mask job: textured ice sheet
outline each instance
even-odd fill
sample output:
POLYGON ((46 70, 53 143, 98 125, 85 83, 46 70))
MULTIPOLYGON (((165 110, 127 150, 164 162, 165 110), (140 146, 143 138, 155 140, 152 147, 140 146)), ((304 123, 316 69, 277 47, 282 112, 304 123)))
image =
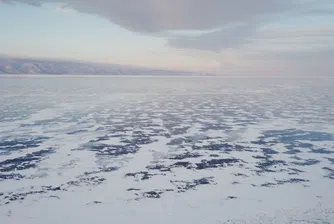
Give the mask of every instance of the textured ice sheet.
POLYGON ((46 78, 0 78, 0 223, 90 223, 94 222, 131 223, 334 223, 334 119, 334 79, 323 80, 283 78, 153 77, 46 78))

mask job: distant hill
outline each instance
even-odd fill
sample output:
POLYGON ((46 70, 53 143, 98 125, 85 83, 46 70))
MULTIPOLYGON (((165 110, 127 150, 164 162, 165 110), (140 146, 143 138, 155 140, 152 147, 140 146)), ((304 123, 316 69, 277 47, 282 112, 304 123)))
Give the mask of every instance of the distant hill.
POLYGON ((88 74, 111 75, 190 75, 194 73, 181 71, 171 70, 166 70, 143 68, 139 67, 127 66, 111 64, 105 64, 84 62, 66 61, 51 60, 33 59, 11 58, 0 58, 0 74, 83 74, 81 75, 88 74))

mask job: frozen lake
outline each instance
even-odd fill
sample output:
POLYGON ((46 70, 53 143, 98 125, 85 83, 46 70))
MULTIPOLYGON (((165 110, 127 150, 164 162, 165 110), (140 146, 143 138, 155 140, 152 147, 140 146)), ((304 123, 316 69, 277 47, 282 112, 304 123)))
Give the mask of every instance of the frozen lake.
POLYGON ((0 223, 12 224, 79 223, 83 224, 100 223, 178 223, 182 224, 285 223, 334 223, 334 79, 327 78, 201 77, 67 77, 41 76, 12 78, 2 76, 0 80, 0 223))

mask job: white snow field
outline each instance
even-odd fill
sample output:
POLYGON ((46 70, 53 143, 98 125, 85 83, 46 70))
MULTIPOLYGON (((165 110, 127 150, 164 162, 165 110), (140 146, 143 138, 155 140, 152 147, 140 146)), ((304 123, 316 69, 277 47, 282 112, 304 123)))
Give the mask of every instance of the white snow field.
POLYGON ((65 77, 58 76, 10 77, 0 77, 0 224, 130 223, 145 224, 224 224, 311 223, 324 224, 334 223, 334 78, 230 77, 146 77, 91 76, 65 77))

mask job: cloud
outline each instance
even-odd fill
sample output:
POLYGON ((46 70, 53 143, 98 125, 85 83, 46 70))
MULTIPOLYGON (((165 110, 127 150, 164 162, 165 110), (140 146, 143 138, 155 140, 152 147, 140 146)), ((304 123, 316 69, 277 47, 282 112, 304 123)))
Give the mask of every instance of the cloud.
POLYGON ((316 26, 318 27, 306 28, 296 28, 282 29, 275 28, 277 29, 263 29, 259 32, 259 36, 263 38, 271 39, 275 39, 279 38, 283 39, 284 38, 292 38, 301 37, 305 38, 310 37, 334 37, 334 26, 332 27, 326 27, 316 26))
POLYGON ((232 48, 237 47, 244 44, 248 41, 247 37, 252 37, 256 32, 256 25, 252 24, 245 24, 243 25, 236 25, 228 28, 220 29, 220 30, 204 34, 197 36, 185 36, 170 38, 168 42, 170 46, 178 48, 184 48, 204 50, 218 51, 224 48, 232 48))
POLYGON ((278 1, 260 0, 253 1, 247 0, 144 0, 50 0, 6 0, 6 1, 26 3, 32 5, 38 6, 47 3, 59 3, 63 5, 58 11, 67 12, 74 10, 78 12, 93 14, 100 16, 131 31, 146 34, 162 34, 167 31, 184 30, 193 30, 208 31, 214 29, 219 29, 216 31, 193 37, 181 36, 176 35, 168 41, 168 45, 179 48, 189 48, 205 50, 217 50, 241 45, 256 32, 257 22, 267 19, 278 13, 288 12, 292 9, 297 9, 300 5, 300 1, 307 1, 305 0, 282 0, 278 1))
POLYGON ((49 3, 53 2, 60 3, 79 12, 89 13, 98 15, 108 19, 113 22, 129 30, 144 33, 149 33, 160 32, 166 30, 204 30, 222 27, 231 23, 250 21, 255 18, 268 15, 279 12, 285 11, 297 6, 297 0, 282 0, 278 1, 258 0, 254 1, 244 0, 174 0, 85 0, 12 0, 14 2, 21 2, 33 5, 40 5, 44 3, 49 3))
POLYGON ((333 46, 334 32, 334 27, 320 27, 322 26, 303 28, 298 28, 294 27, 290 28, 260 28, 255 24, 246 24, 242 25, 237 25, 211 32, 195 36, 178 36, 169 38, 168 42, 169 46, 177 48, 190 49, 206 50, 219 52, 220 50, 227 49, 245 47, 251 47, 259 49, 272 48, 283 51, 295 51, 299 49, 307 50, 311 48, 320 49, 321 47, 325 48, 329 46, 333 46))
POLYGON ((55 12, 67 13, 71 13, 75 12, 75 10, 64 6, 63 7, 59 7, 55 9, 57 11, 55 12))
POLYGON ((175 48, 186 49, 194 49, 212 51, 216 52, 228 48, 237 48, 249 43, 255 39, 264 38, 268 38, 259 35, 259 29, 261 25, 271 22, 280 17, 289 17, 319 14, 324 15, 328 15, 332 9, 329 6, 333 5, 330 0, 282 0, 278 1, 270 0, 257 0, 255 1, 245 0, 140 0, 35 0, 0 0, 0 1, 25 3, 36 6, 39 6, 45 3, 59 3, 63 6, 56 10, 62 12, 73 12, 73 11, 97 15, 123 27, 131 31, 149 35, 160 35, 169 34, 166 36, 168 45, 175 48), (174 35, 170 38, 170 31, 201 31, 203 34, 195 35, 180 35, 174 32, 174 35))
POLYGON ((333 15, 334 13, 334 8, 333 1, 331 0, 311 0, 306 2, 308 3, 300 10, 302 13, 314 16, 319 15, 333 15))
POLYGON ((16 2, 24 3, 34 6, 39 7, 43 5, 43 2, 39 0, 26 0, 28 1, 22 0, 0 0, 0 3, 4 3, 8 4, 16 2))
POLYGON ((308 14, 319 15, 333 15, 334 13, 334 8, 321 8, 317 9, 312 9, 307 12, 308 14))

